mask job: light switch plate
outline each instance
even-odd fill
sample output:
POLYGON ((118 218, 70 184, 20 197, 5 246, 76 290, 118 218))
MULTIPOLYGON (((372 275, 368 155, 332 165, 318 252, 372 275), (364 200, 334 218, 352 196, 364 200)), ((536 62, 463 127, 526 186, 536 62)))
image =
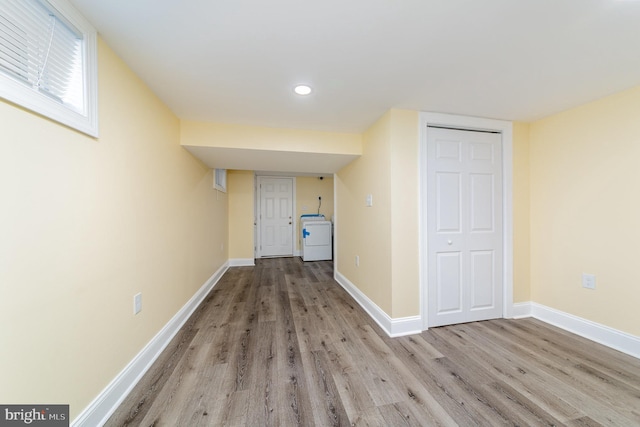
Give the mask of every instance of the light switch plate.
POLYGON ((365 199, 366 205, 368 207, 372 207, 373 202, 372 199, 372 194, 368 194, 366 197, 366 201, 365 199))

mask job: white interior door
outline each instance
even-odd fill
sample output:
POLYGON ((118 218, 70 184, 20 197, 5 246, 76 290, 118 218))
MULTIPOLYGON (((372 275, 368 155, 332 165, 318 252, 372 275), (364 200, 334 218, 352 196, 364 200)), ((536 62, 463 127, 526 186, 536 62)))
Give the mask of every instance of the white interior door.
POLYGON ((293 256, 293 178, 281 178, 259 177, 260 205, 259 220, 260 240, 259 256, 264 257, 293 256))
POLYGON ((427 237, 428 323, 429 327, 502 317, 503 304, 502 273, 502 173, 501 134, 429 127, 427 137, 427 237))

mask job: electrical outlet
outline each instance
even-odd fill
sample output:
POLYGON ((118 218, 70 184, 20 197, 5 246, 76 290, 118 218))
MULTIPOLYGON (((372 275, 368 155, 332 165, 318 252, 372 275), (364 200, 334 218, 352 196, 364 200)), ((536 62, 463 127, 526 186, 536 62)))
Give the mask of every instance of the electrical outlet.
POLYGON ((142 295, 143 294, 139 293, 135 295, 134 296, 134 314, 137 314, 141 312, 142 308, 142 295))
POLYGON ((583 288, 591 289, 595 289, 596 287, 596 280, 595 276, 596 275, 583 273, 582 276, 582 284, 583 288))
POLYGON ((360 260, 358 255, 356 255, 355 258, 355 263, 356 267, 359 267, 360 260))

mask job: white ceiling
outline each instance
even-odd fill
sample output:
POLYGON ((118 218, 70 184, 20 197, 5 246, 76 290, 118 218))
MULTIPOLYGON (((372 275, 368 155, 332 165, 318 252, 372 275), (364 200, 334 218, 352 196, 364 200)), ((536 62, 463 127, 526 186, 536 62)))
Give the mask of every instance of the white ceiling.
POLYGON ((530 121, 640 84, 640 2, 614 0, 192 0, 70 0, 92 22, 105 40, 178 116, 182 119, 345 132, 362 132, 389 108, 450 113, 508 120, 530 121), (292 89, 297 83, 310 84, 315 91, 305 99, 294 95, 292 89))

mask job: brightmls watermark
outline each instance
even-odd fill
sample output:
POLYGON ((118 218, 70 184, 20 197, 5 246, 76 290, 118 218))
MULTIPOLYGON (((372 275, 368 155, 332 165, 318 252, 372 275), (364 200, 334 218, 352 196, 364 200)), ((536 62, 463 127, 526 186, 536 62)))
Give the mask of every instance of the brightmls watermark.
POLYGON ((0 427, 32 426, 37 427, 67 427, 70 425, 69 414, 69 405, 0 405, 0 427))

